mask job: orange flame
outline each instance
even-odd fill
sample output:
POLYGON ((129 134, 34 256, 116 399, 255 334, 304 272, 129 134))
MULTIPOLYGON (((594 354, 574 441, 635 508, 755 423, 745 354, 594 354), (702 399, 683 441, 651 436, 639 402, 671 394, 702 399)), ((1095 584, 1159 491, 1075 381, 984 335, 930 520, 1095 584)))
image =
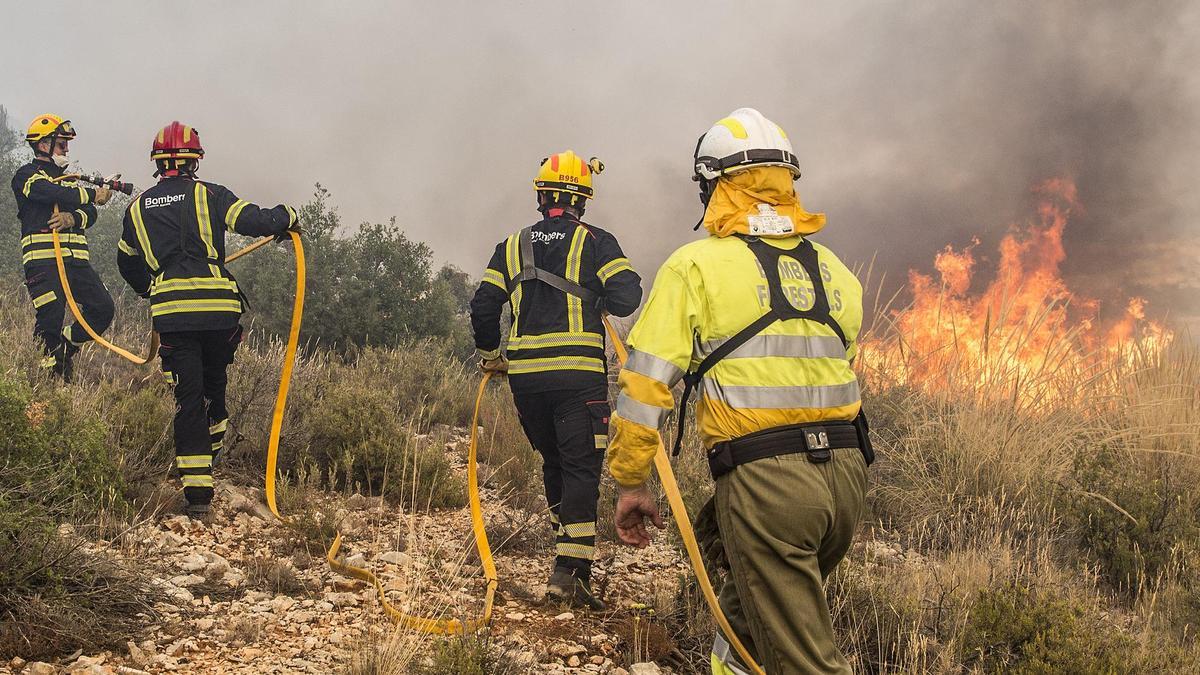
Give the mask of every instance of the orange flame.
POLYGON ((1060 266, 1066 256, 1062 237, 1070 215, 1081 211, 1075 184, 1067 178, 1054 178, 1033 188, 1038 197, 1037 217, 1021 227, 1014 226, 999 244, 999 258, 993 279, 980 293, 971 293, 978 239, 959 251, 948 245, 934 257, 935 276, 911 270, 907 278, 912 301, 908 308, 888 314, 889 328, 883 335, 864 338, 859 366, 875 384, 886 386, 904 385, 943 391, 965 385, 977 392, 998 392, 1031 401, 1062 397, 1074 386, 1128 349, 1159 350, 1171 341, 1171 333, 1157 323, 1146 319, 1144 299, 1131 297, 1123 317, 1104 328, 1099 325, 1099 302, 1073 293, 1061 277, 1060 266))

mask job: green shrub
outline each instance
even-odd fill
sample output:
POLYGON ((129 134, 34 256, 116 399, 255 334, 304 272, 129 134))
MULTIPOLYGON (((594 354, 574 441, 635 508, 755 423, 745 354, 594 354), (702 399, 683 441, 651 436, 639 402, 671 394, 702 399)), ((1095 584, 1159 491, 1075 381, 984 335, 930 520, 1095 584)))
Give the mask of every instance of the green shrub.
POLYGON ((56 523, 70 515, 60 508, 46 504, 46 494, 57 494, 59 482, 72 470, 61 465, 20 466, 0 464, 0 654, 20 655, 28 659, 45 658, 79 649, 93 650, 118 647, 154 620, 153 604, 160 597, 136 569, 81 547, 82 541, 68 530, 58 533, 56 523))
POLYGON ((306 406, 315 413, 308 417, 308 446, 300 452, 337 486, 361 489, 398 500, 407 496, 416 504, 436 508, 461 506, 466 503, 463 478, 453 475, 445 449, 444 434, 421 434, 419 429, 429 423, 422 409, 406 409, 399 405, 403 384, 388 377, 397 370, 383 368, 383 357, 404 358, 378 350, 370 350, 358 360, 358 366, 329 369, 330 377, 320 391, 318 400, 306 406))
POLYGON ((1011 582, 996 588, 983 590, 978 594, 961 637, 960 648, 965 661, 987 672, 1036 673, 1107 673, 1128 672, 1130 655, 1135 647, 1134 641, 1115 627, 1104 622, 1089 608, 1046 590, 1011 582))
POLYGON ((36 397, 28 385, 0 376, 0 454, 11 467, 24 469, 16 477, 22 480, 29 480, 50 471, 56 480, 46 483, 46 489, 30 495, 41 503, 49 505, 71 505, 70 512, 74 515, 90 514, 98 506, 123 507, 125 482, 106 440, 107 429, 102 421, 91 415, 82 414, 72 403, 70 390, 53 388, 36 397))
POLYGON ((1102 447, 1092 451, 1080 452, 1076 461, 1076 478, 1082 490, 1072 495, 1071 508, 1081 542, 1096 560, 1106 579, 1118 589, 1136 594, 1148 583, 1167 573, 1188 577, 1194 573, 1190 563, 1200 552, 1200 486, 1186 473, 1191 468, 1176 457, 1138 454, 1102 447))
POLYGON ((428 661, 415 671, 421 675, 496 675, 506 671, 492 649, 490 639, 487 634, 458 635, 432 642, 428 661))

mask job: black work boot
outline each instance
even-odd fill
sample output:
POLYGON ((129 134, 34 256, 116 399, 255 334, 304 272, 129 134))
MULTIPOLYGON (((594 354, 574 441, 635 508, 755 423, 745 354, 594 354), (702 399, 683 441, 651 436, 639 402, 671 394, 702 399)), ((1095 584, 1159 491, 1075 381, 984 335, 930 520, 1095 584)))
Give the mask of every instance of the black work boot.
POLYGON ((71 383, 73 376, 73 357, 80 349, 65 339, 51 351, 47 360, 53 372, 61 378, 67 383, 71 383))
POLYGON ((547 584, 546 598, 548 602, 568 606, 574 608, 581 608, 593 611, 603 611, 607 606, 593 593, 589 577, 565 567, 556 566, 547 584))
POLYGON ((189 519, 199 521, 203 523, 209 523, 211 520, 211 510, 209 504, 194 504, 190 503, 186 503, 185 512, 189 519))

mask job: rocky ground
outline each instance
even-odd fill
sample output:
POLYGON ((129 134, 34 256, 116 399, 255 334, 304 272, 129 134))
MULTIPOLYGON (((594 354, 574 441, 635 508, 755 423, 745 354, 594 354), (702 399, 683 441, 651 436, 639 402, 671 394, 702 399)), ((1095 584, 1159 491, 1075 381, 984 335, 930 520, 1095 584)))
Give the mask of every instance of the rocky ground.
MULTIPOLYGON (((417 614, 474 617, 481 611, 484 584, 471 536, 468 509, 414 514, 375 498, 319 493, 308 500, 309 515, 290 526, 275 519, 265 507, 260 490, 222 482, 218 473, 218 492, 211 524, 167 513, 148 521, 115 543, 93 543, 92 547, 140 561, 150 581, 164 592, 151 628, 146 634, 121 637, 124 649, 70 655, 55 663, 27 663, 18 656, 0 665, 0 673, 327 673, 344 671, 356 657, 377 649, 395 630, 381 609, 374 587, 333 573, 324 562, 319 533, 322 519, 336 521, 344 535, 343 554, 349 563, 375 570, 395 607, 417 614)), ((645 552, 601 542, 594 583, 610 606, 608 612, 593 614, 542 605, 541 599, 550 564, 550 528, 544 514, 528 514, 504 506, 491 488, 484 488, 484 508, 500 579, 490 638, 491 648, 508 672, 583 673, 660 673, 653 663, 634 663, 647 657, 682 665, 687 659, 653 636, 653 607, 673 597, 688 567, 663 537, 645 552)))

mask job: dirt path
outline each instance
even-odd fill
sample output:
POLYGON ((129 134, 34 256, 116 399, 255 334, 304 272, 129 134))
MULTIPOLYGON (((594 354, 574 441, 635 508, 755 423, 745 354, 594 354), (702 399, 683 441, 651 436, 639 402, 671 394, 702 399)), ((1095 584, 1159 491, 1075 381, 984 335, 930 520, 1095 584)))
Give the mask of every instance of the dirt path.
MULTIPOLYGON (((395 631, 381 609, 373 588, 330 572, 323 558, 317 523, 310 518, 291 528, 278 522, 266 510, 258 490, 219 482, 212 523, 203 525, 180 516, 161 516, 128 535, 117 553, 145 560, 145 572, 165 593, 153 628, 146 635, 130 637, 124 649, 85 655, 49 670, 24 666, 26 672, 133 673, 326 673, 343 671, 355 660, 376 652, 395 631)), ((489 641, 510 672, 626 673, 622 665, 654 656, 670 659, 668 642, 655 632, 652 607, 672 600, 687 567, 665 540, 640 553, 602 541, 594 581, 611 609, 595 615, 540 603, 549 571, 552 539, 546 519, 509 509, 489 490, 484 490, 484 507, 501 582, 489 641)), ((471 541, 468 509, 410 514, 377 499, 320 494, 310 497, 309 509, 340 521, 347 561, 376 570, 395 605, 412 613, 477 616, 485 587, 471 541)), ((21 672, 19 660, 0 667, 0 672, 21 672)), ((414 644, 429 637, 401 635, 398 641, 414 644)), ((640 665, 634 672, 657 672, 640 665)))

